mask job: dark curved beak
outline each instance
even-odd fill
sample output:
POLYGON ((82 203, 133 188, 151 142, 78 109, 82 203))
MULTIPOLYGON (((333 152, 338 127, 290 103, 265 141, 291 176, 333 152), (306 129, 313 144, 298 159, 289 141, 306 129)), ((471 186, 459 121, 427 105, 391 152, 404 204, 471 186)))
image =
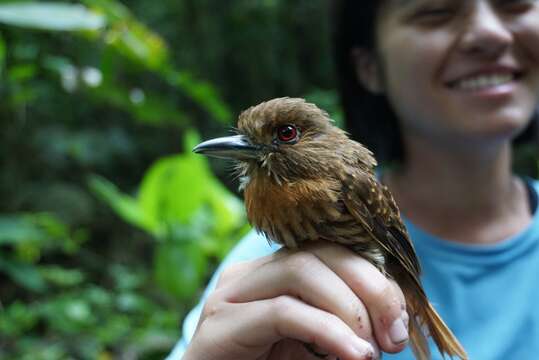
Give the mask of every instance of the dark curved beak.
POLYGON ((245 160, 258 158, 260 146, 253 145, 245 135, 236 135, 234 136, 224 137, 213 139, 203 142, 195 147, 193 150, 194 153, 201 154, 212 157, 228 159, 245 160))

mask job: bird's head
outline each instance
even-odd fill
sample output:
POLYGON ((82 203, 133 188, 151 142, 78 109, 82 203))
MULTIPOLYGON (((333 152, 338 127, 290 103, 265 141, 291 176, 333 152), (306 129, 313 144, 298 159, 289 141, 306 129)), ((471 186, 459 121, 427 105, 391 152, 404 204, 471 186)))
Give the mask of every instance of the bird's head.
POLYGON ((255 176, 269 176, 279 184, 309 178, 315 178, 328 171, 329 167, 340 157, 339 150, 348 139, 345 132, 333 125, 327 113, 316 106, 302 99, 294 98, 276 98, 245 110, 239 117, 237 131, 238 135, 213 139, 202 143, 194 148, 194 152, 210 156, 237 160, 239 173, 245 182, 255 176))

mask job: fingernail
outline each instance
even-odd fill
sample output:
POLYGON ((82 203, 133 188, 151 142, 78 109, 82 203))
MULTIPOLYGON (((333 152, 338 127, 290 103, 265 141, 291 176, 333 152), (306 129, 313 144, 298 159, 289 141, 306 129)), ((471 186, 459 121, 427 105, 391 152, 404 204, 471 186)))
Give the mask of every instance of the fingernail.
POLYGON ((371 344, 364 342, 361 338, 361 341, 358 337, 358 341, 355 341, 351 343, 354 345, 354 349, 356 353, 355 357, 359 359, 366 360, 372 359, 374 355, 374 351, 371 345, 371 344))
POLYGON ((389 330, 389 336, 391 340, 394 344, 399 345, 407 341, 408 341, 409 337, 407 328, 402 317, 400 317, 393 322, 389 330))

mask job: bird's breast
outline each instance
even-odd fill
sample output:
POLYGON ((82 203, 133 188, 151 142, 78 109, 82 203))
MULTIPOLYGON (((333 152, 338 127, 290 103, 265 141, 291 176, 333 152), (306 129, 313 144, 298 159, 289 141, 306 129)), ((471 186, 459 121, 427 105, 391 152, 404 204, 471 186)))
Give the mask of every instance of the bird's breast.
POLYGON ((348 212, 341 200, 341 182, 334 179, 305 179, 279 185, 269 178, 252 176, 245 189, 245 201, 248 218, 251 224, 259 231, 263 233, 271 240, 289 247, 294 248, 304 242, 324 239, 346 244, 350 244, 365 236, 365 231, 348 212))

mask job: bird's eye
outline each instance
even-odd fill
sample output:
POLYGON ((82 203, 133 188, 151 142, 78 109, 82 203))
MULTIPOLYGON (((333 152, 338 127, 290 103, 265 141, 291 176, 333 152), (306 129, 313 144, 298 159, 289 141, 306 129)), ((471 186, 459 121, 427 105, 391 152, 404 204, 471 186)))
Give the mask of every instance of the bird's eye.
POLYGON ((279 127, 277 130, 277 134, 278 140, 284 143, 289 143, 294 142, 297 140, 298 136, 298 129, 293 125, 287 124, 289 125, 284 125, 279 127))

